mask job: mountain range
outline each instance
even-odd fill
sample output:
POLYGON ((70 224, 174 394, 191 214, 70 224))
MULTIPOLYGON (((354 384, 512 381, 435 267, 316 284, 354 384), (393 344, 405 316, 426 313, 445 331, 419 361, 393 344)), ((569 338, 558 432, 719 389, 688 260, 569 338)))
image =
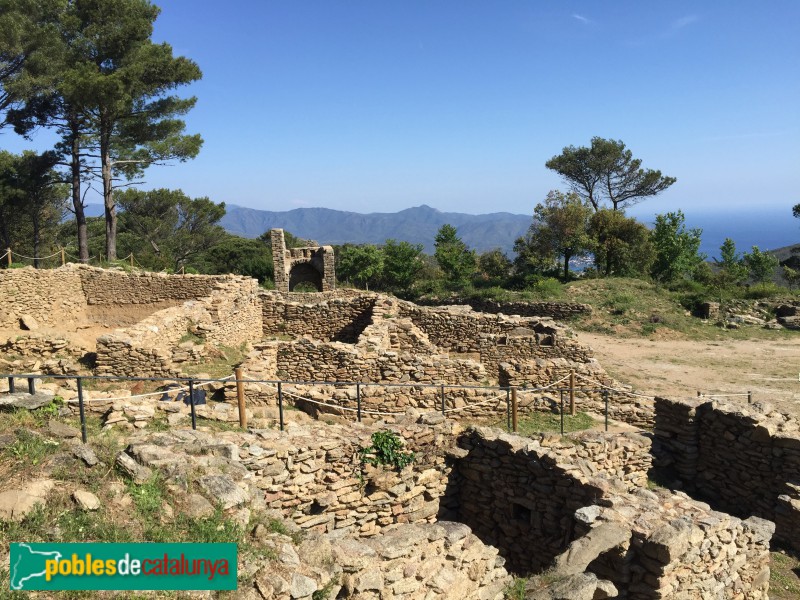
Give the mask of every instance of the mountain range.
POLYGON ((305 239, 311 239, 323 245, 351 243, 365 243, 380 244, 389 238, 423 245, 427 253, 434 253, 434 239, 439 228, 445 224, 453 225, 461 238, 470 248, 482 252, 498 248, 511 255, 513 251, 514 240, 525 233, 531 223, 532 216, 502 212, 479 215, 442 212, 426 205, 410 208, 394 213, 372 213, 366 214, 321 208, 300 208, 282 212, 258 210, 226 203, 227 212, 220 223, 229 233, 254 239, 271 228, 281 228, 305 239))

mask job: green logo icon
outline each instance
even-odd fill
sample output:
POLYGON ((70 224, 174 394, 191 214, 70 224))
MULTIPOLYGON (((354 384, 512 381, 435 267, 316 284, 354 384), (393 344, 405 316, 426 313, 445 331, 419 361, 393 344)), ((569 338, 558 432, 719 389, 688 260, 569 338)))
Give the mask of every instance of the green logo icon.
POLYGON ((10 549, 10 590, 235 590, 237 586, 237 545, 232 543, 199 544, 189 543, 160 544, 152 543, 120 544, 89 543, 12 543, 10 549))

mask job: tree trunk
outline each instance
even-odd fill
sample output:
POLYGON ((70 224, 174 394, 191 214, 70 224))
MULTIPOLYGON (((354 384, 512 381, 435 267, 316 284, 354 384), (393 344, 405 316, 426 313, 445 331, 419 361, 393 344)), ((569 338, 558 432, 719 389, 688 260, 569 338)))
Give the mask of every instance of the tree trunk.
POLYGON ((104 120, 101 124, 101 140, 100 144, 101 162, 106 233, 106 255, 108 261, 113 261, 117 259, 116 244, 117 218, 115 204, 113 198, 112 166, 110 152, 110 141, 109 136, 106 131, 108 126, 104 120))
POLYGON ((566 282, 569 278, 569 261, 571 257, 571 253, 565 251, 564 256, 564 279, 566 282))
POLYGON ((79 258, 81 262, 88 263, 89 259, 88 242, 88 234, 85 214, 81 194, 81 174, 79 128, 77 122, 73 119, 70 124, 71 128, 71 173, 72 201, 76 219, 79 254, 79 258))

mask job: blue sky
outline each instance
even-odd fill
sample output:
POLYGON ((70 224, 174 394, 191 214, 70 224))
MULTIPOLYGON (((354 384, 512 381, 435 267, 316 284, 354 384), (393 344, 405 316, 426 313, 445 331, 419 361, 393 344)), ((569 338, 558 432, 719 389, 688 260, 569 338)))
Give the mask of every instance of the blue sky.
MULTIPOLYGON (((436 0, 260 1, 162 0, 154 37, 199 63, 204 79, 186 90, 200 99, 188 119, 188 132, 201 132, 206 142, 199 157, 188 163, 149 169, 144 187, 180 187, 189 194, 266 210, 316 206, 361 212, 394 211, 424 203, 441 210, 477 213, 503 211, 528 214, 550 189, 564 186, 543 164, 567 145, 588 145, 593 135, 622 140, 648 166, 679 179, 675 186, 636 212, 660 212, 681 208, 688 213, 786 207, 786 217, 800 197, 800 2, 580 2, 436 0)), ((23 147, 4 132, 0 145, 23 147)))

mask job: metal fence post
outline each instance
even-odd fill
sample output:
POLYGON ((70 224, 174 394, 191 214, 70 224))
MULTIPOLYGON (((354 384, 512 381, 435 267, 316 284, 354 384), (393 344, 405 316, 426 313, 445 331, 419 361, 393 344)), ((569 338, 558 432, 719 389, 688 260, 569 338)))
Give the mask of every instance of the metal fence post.
POLYGON ((278 387, 278 397, 279 417, 279 421, 280 431, 284 431, 284 424, 283 403, 282 382, 279 381, 277 385, 278 387))
POLYGON ((570 412, 571 416, 575 416, 576 412, 575 403, 575 371, 573 368, 570 372, 570 383, 569 392, 570 408, 570 412))
POLYGON ((13 394, 16 390, 14 377, 8 377, 8 381, 9 393, 13 394))
POLYGON ((564 434, 564 392, 563 388, 560 392, 560 432, 563 437, 564 434))
POLYGON ((77 390, 79 409, 79 414, 81 427, 82 441, 85 445, 87 442, 86 419, 85 420, 84 400, 83 395, 82 378, 77 376, 77 390))
POLYGON ((507 416, 507 429, 510 433, 512 427, 511 418, 511 401, 510 396, 511 392, 510 388, 507 388, 506 391, 507 416))
POLYGON ((605 431, 608 432, 609 420, 609 397, 608 390, 603 389, 603 392, 605 408, 605 431))
POLYGON ((357 422, 361 422, 362 418, 361 411, 361 390, 360 383, 356 383, 357 406, 357 422))
POLYGON ((446 415, 445 396, 445 388, 444 384, 441 384, 441 409, 442 415, 446 415))
POLYGON ((28 384, 28 388, 29 394, 33 395, 34 394, 36 393, 35 384, 35 379, 32 377, 28 377, 27 380, 28 384))
POLYGON ((192 427, 193 430, 196 430, 196 413, 194 393, 194 382, 190 379, 188 383, 189 391, 189 396, 191 413, 192 427))

